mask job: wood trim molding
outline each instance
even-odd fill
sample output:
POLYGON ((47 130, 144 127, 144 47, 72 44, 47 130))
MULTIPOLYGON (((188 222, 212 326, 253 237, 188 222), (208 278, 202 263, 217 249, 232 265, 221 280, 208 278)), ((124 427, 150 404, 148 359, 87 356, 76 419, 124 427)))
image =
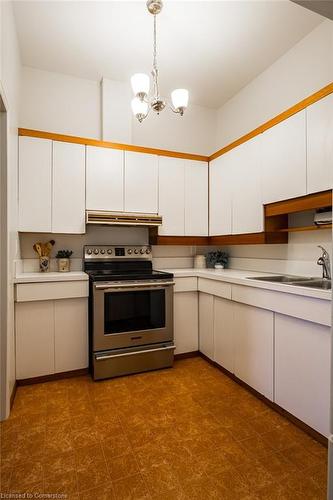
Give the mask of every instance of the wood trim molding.
POLYGON ((151 241, 151 245, 174 245, 205 246, 210 244, 210 237, 206 236, 158 236, 151 241))
POLYGON ((200 354, 198 350, 196 351, 192 351, 184 353, 176 354, 174 355, 174 359, 175 361, 185 359, 196 357, 198 357, 200 354))
POLYGON ((265 205, 265 216, 269 217, 292 213, 306 211, 308 210, 332 206, 332 190, 321 192, 307 195, 296 198, 291 199, 273 203, 265 205))
POLYGON ((10 410, 12 409, 14 402, 17 389, 17 385, 18 387, 17 381, 15 381, 10 397, 10 410))
POLYGON ((309 435, 314 439, 328 448, 328 440, 327 438, 287 411, 274 402, 273 402, 257 391, 225 368, 209 358, 206 355, 199 351, 199 356, 215 367, 235 382, 247 390, 259 399, 264 402, 267 406, 271 408, 284 417, 289 420, 303 431, 309 435))
POLYGON ((57 373, 41 376, 30 378, 25 379, 17 380, 17 386, 21 386, 34 384, 58 380, 75 377, 86 375, 90 372, 88 368, 84 368, 82 369, 74 370, 70 371, 57 373))
POLYGON ((209 161, 213 160, 224 154, 247 141, 262 133, 283 121, 289 118, 293 115, 304 109, 332 93, 333 93, 333 84, 332 82, 318 91, 299 102, 273 118, 264 123, 258 127, 222 148, 214 153, 209 157, 209 161))
POLYGON ((23 136, 47 139, 56 141, 101 147, 127 151, 137 152, 162 156, 208 162, 210 158, 207 156, 194 154, 174 151, 139 146, 126 144, 116 143, 94 139, 85 138, 42 131, 27 129, 23 128, 19 128, 18 131, 19 136, 23 136))

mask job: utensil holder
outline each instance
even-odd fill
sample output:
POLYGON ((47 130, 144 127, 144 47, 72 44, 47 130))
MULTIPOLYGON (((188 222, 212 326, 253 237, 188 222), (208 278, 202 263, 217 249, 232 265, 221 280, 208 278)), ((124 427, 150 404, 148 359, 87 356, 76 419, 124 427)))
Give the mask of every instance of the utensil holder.
POLYGON ((41 256, 39 259, 39 266, 40 272, 48 272, 49 270, 50 258, 47 256, 41 256))

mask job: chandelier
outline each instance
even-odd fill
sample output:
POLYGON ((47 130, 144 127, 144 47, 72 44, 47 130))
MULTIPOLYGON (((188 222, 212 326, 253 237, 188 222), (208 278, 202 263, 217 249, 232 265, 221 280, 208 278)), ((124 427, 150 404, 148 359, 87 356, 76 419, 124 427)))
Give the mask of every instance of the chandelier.
POLYGON ((146 5, 148 10, 154 17, 153 44, 153 67, 151 72, 152 78, 152 92, 150 92, 150 79, 149 75, 142 73, 134 74, 131 78, 131 85, 135 96, 131 103, 133 113, 140 123, 148 116, 150 110, 154 110, 158 114, 168 105, 174 113, 179 113, 182 117, 186 108, 187 108, 189 95, 187 89, 176 89, 172 91, 171 96, 172 104, 169 104, 165 99, 160 96, 159 87, 157 61, 156 23, 156 16, 161 12, 163 5, 162 0, 148 0, 146 5))

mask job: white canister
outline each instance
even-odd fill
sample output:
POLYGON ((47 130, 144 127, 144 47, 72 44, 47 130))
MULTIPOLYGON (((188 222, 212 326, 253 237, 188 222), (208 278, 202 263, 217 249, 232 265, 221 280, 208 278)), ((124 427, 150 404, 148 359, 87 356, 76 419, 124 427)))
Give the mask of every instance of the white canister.
POLYGON ((206 267, 206 259, 205 255, 196 255, 194 258, 194 268, 199 269, 207 268, 206 267))

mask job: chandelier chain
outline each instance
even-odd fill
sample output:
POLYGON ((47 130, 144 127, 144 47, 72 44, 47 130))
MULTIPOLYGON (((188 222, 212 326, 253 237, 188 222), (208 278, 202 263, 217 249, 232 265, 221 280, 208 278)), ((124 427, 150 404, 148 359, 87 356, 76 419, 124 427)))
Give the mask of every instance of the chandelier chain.
POLYGON ((153 35, 154 33, 153 50, 153 74, 155 89, 155 95, 156 99, 159 98, 159 88, 158 79, 157 58, 157 28, 156 24, 157 24, 156 18, 156 14, 154 14, 154 30, 153 35))

